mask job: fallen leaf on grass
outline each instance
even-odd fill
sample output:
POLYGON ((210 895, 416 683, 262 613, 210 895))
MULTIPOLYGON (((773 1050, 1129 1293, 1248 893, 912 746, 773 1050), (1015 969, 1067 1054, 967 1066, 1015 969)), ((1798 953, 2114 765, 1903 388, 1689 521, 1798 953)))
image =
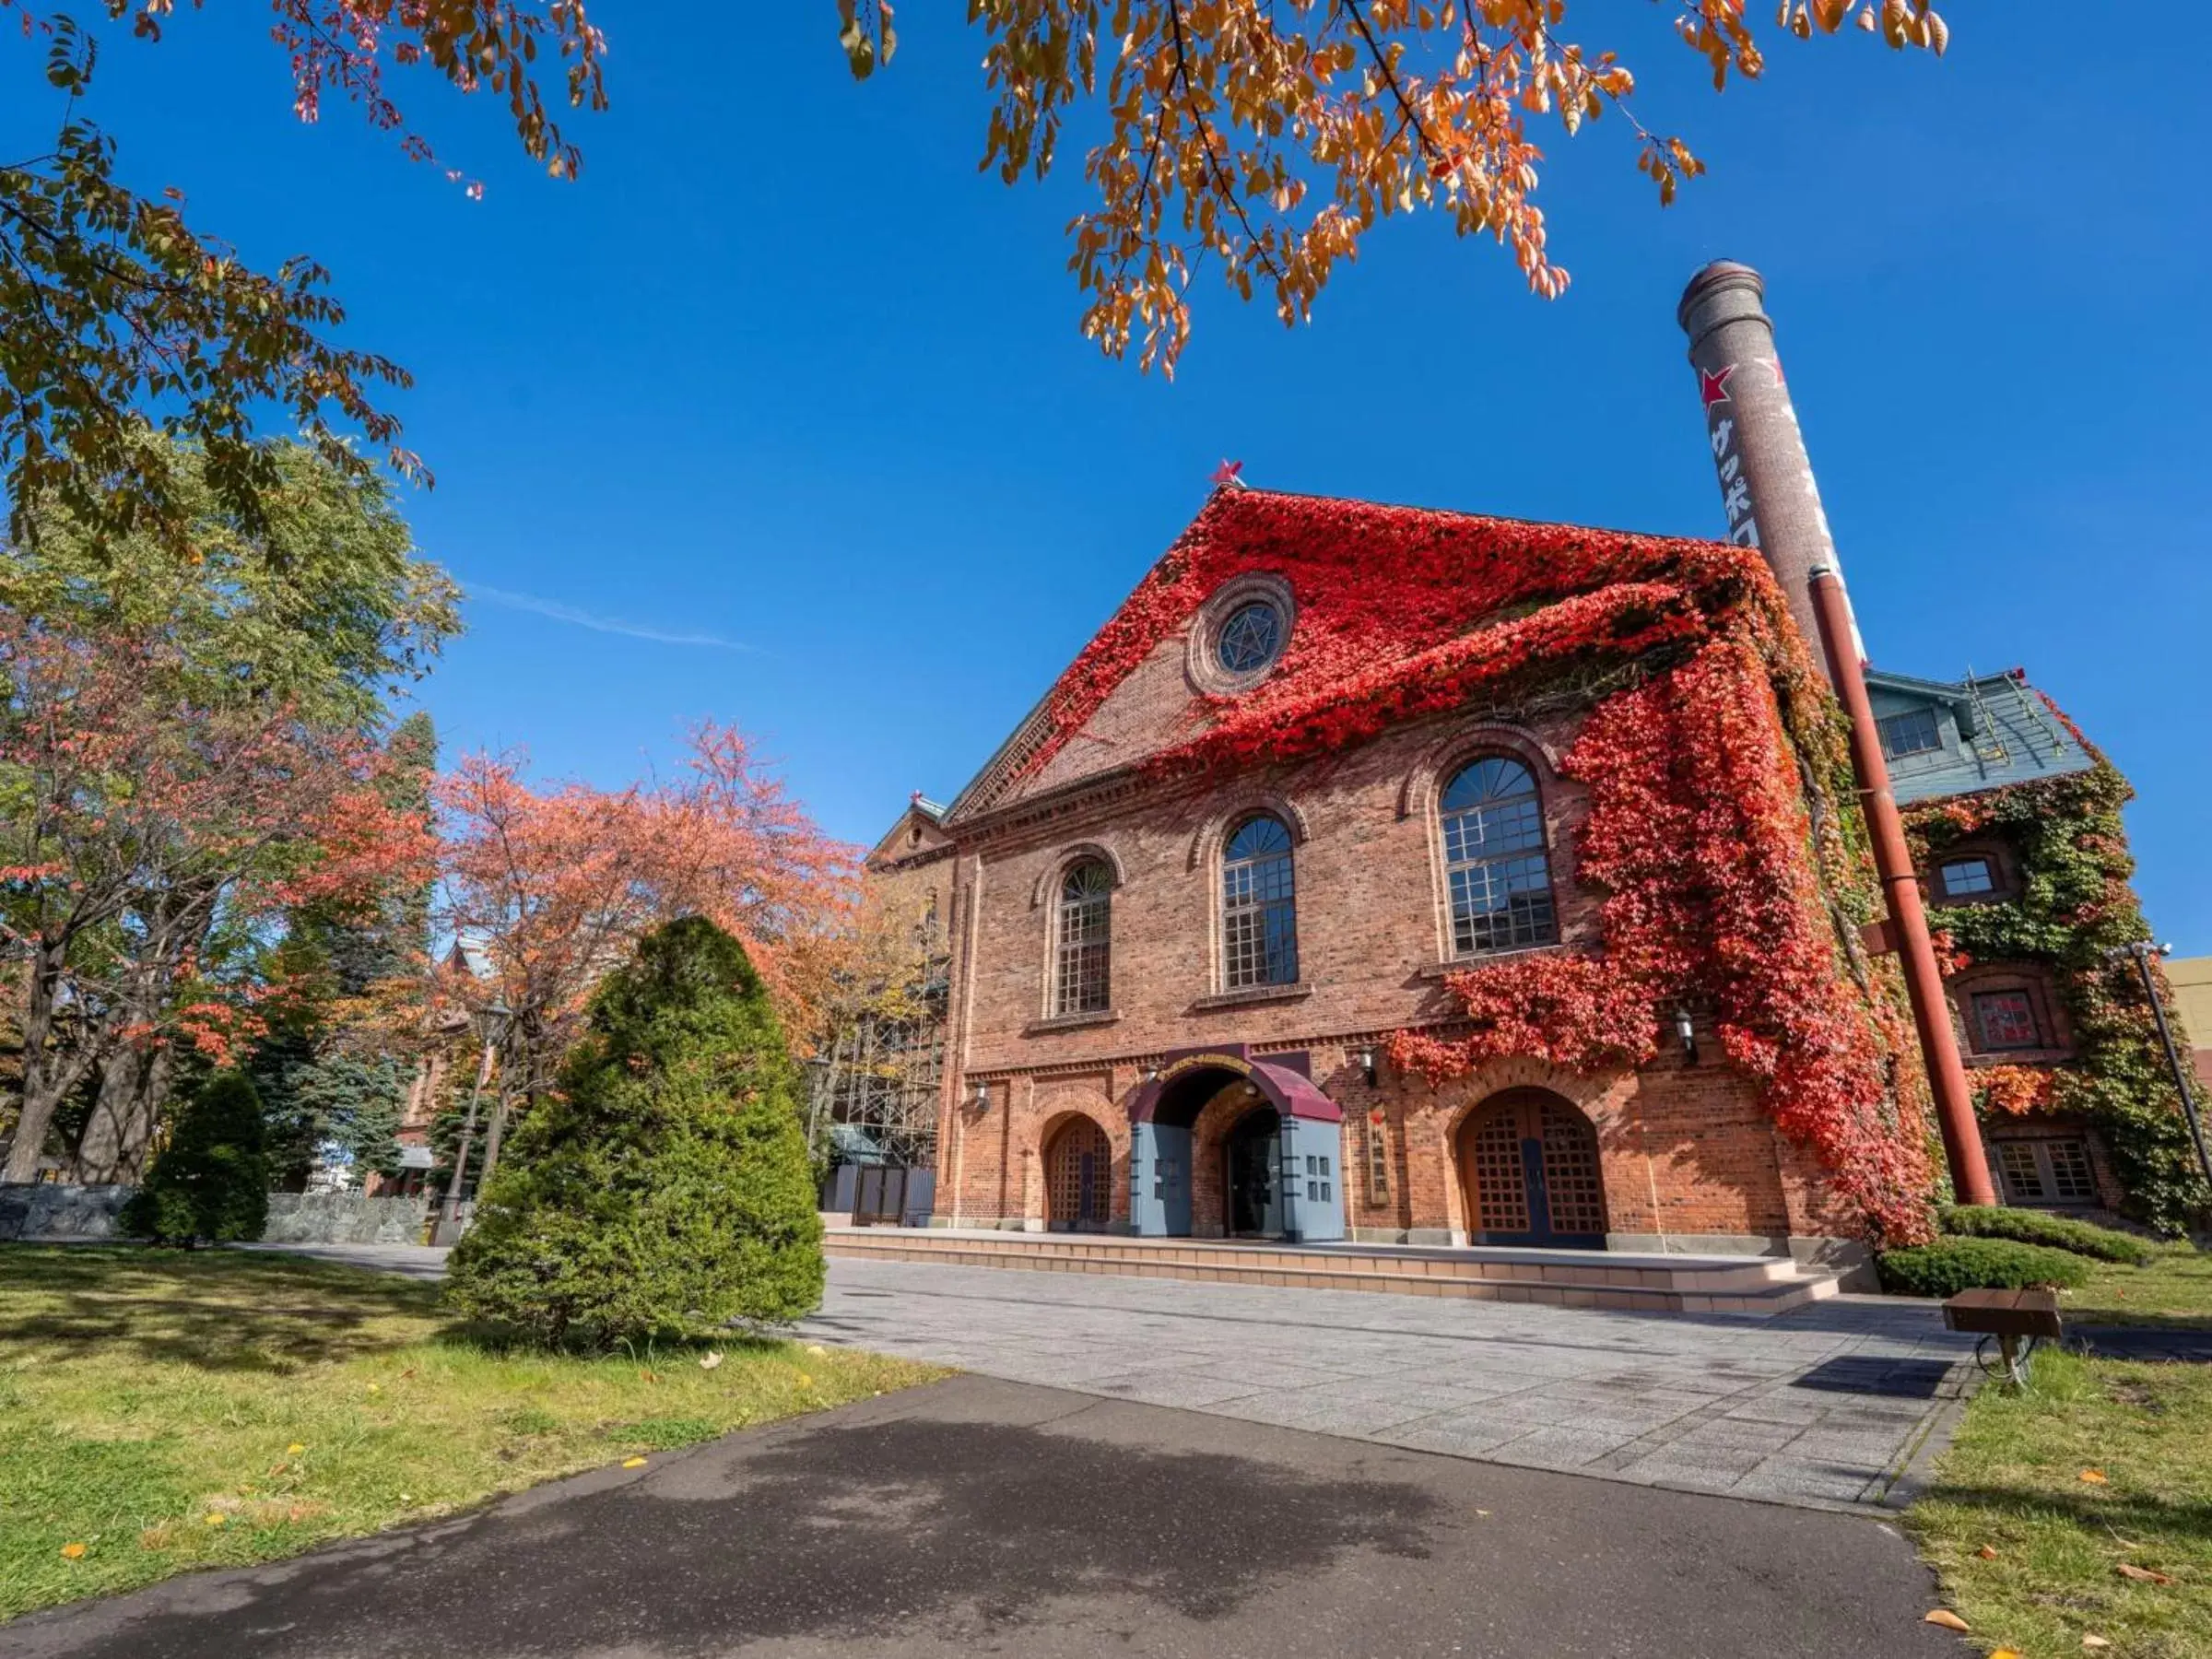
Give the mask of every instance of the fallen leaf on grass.
POLYGON ((2078 1478, 2081 1482, 2099 1485, 2109 1484, 2107 1476, 2100 1469, 2094 1468, 2086 1468, 2080 1471, 2078 1478))
POLYGON ((87 1546, 81 1542, 69 1542, 61 1547, 60 1553, 66 1559, 75 1560, 82 1559, 87 1552, 87 1546))
POLYGON ((204 1524, 210 1527, 220 1527, 227 1524, 229 1518, 224 1512, 211 1511, 204 1516, 204 1524))
POLYGON ((408 1380, 416 1377, 418 1368, 410 1366, 401 1372, 399 1380, 408 1380))
POLYGON ((1975 1553, 1981 1559, 1987 1560, 1994 1560, 1998 1559, 1998 1552, 1992 1547, 1985 1544, 1978 1548, 1975 1553))
POLYGON ((813 1380, 809 1374, 800 1373, 797 1378, 797 1385, 803 1388, 809 1388, 813 1386, 813 1380))
POLYGON ((1945 1608, 1938 1608, 1929 1612, 1924 1616, 1924 1622, 1961 1632, 1971 1631, 1971 1626, 1956 1613, 1945 1608))
POLYGON ((724 1355, 719 1351, 710 1351, 700 1359, 699 1363, 700 1369, 711 1371, 720 1367, 724 1360, 724 1355))
POLYGON ((827 1353, 826 1348, 819 1345, 810 1344, 805 1347, 803 1351, 810 1356, 818 1357, 824 1357, 827 1353))
POLYGON ((2024 1659, 2018 1650, 2007 1647, 1994 1650, 1989 1654, 1989 1659, 2024 1659))
POLYGON ((649 1460, 645 1457, 641 1456, 633 1456, 623 1461, 621 1466, 625 1468, 633 1468, 645 1465, 649 1460))
POLYGON ((2116 1564, 2116 1571, 2121 1575, 2131 1580, 2163 1586, 2173 1584, 2174 1581, 2170 1575, 2124 1562, 2116 1564))
POLYGON ((286 1447, 286 1457, 291 1457, 302 1454, 307 1449, 303 1443, 298 1442, 292 1442, 286 1447))
POLYGON ((367 1384, 367 1392, 371 1394, 376 1394, 381 1392, 381 1383, 371 1382, 367 1384))
POLYGON ((2108 1649, 2112 1645, 2110 1640, 2100 1635, 2092 1634, 2085 1634, 2082 1639, 2082 1646, 2085 1650, 2095 1651, 2108 1649))

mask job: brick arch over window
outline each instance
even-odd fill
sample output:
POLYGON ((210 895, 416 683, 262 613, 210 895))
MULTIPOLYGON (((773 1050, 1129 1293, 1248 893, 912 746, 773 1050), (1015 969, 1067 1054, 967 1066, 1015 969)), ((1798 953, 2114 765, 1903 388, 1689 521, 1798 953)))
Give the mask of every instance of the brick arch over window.
POLYGON ((2048 970, 2032 963, 1980 961, 1948 981, 1946 988, 1969 1065, 2048 1062, 2070 1057, 2074 1050, 2071 1026, 2048 970))
POLYGON ((1256 816, 1274 816, 1288 830, 1294 847, 1305 845, 1311 839, 1310 824, 1302 808, 1290 799, 1269 792, 1256 792, 1241 797, 1235 806, 1210 816, 1194 836, 1187 851, 1186 869, 1211 871, 1217 865, 1229 835, 1256 816))
POLYGON ((1460 730, 1430 748, 1404 775, 1397 793, 1396 814, 1402 819, 1430 811, 1444 784, 1471 760, 1488 754, 1512 754, 1529 767, 1542 791, 1554 786, 1559 775, 1559 755, 1552 747, 1528 729, 1502 722, 1489 722, 1460 730))
POLYGON ((1938 906, 1993 902, 2015 898, 2018 889, 2015 862, 2010 849, 1997 841, 1975 840, 1950 846, 1931 859, 1923 882, 1931 903, 1938 906), (1948 873, 1952 865, 1968 866, 1953 876, 1948 873), (1986 867, 1978 872, 1970 867, 1978 863, 1986 867))
POLYGON ((1108 843, 1101 841, 1082 841, 1063 848, 1041 874, 1032 887, 1030 904, 1032 910, 1049 907, 1057 900, 1063 881, 1070 869, 1082 863, 1094 860, 1104 864, 1112 872, 1114 889, 1119 890, 1126 882, 1125 868, 1117 852, 1108 843))

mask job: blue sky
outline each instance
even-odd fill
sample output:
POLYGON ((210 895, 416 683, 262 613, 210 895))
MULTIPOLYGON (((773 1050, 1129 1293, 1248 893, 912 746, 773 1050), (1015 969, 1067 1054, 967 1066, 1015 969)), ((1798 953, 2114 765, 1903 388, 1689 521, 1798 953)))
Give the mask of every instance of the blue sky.
MULTIPOLYGON (((712 714, 756 732, 830 830, 871 841, 917 787, 946 797, 966 779, 1198 506, 1222 456, 1264 486, 1673 533, 1715 535, 1723 523, 1673 304, 1691 270, 1718 255, 1758 265, 1869 647, 1882 666, 1936 677, 2025 665, 2137 783, 2130 825, 2153 925, 2187 953, 2212 952, 2212 896, 2200 853, 2212 787, 2200 665, 2211 610, 2212 424, 2203 406, 2212 253, 2197 159, 2212 147, 2212 102, 2152 92, 2136 54, 2077 44, 2056 0, 1956 9, 1951 56, 1894 55, 1866 37, 1774 45, 1768 79, 1715 100, 1658 7, 1583 7, 1643 73, 1645 119, 1690 133, 1713 171, 1662 213, 1617 122, 1555 142, 1546 194, 1555 250, 1577 282, 1558 304, 1528 298, 1506 257, 1435 222, 1391 224, 1294 333, 1202 281, 1194 342, 1174 383, 1102 360, 1079 336, 1061 229, 1081 198, 1075 154, 1048 187, 1008 190, 975 169, 986 104, 959 7, 910 7, 897 64, 865 88, 845 74, 830 0, 747 7, 742 34, 677 33, 676 7, 600 0, 614 110, 575 124, 588 156, 581 182, 551 183, 519 159, 493 104, 406 82, 419 125, 488 187, 476 202, 335 107, 314 129, 291 121, 285 65, 252 6, 177 16, 161 47, 112 41, 94 95, 136 183, 185 187, 197 220, 263 262, 307 250, 332 267, 357 342, 406 362, 419 382, 396 404, 439 484, 406 503, 422 546, 475 590, 469 630, 422 691, 450 747, 526 746, 541 770, 613 782, 669 759, 688 721, 712 714)), ((2178 0, 2134 9, 2133 37, 2201 53, 2205 18, 2178 0)), ((31 96, 0 116, 11 145, 50 112, 31 96)))

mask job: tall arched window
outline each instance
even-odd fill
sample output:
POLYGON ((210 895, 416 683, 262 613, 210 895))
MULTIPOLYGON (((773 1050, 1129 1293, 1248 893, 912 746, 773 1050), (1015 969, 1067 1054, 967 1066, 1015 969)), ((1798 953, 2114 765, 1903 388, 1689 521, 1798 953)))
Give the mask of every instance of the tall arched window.
POLYGON ((1062 879, 1055 918, 1056 931, 1053 1011, 1057 1016, 1106 1010, 1110 1005, 1111 908, 1113 881, 1112 869, 1101 860, 1091 859, 1072 866, 1062 879))
POLYGON ((1295 983, 1299 978, 1292 839, 1286 826, 1273 816, 1260 815, 1246 820, 1230 836, 1223 852, 1223 898, 1224 982, 1228 989, 1295 983))
POLYGON ((1451 900, 1454 953, 1463 955, 1556 943, 1557 924, 1540 803, 1535 781, 1524 765, 1505 757, 1488 757, 1472 762, 1449 780, 1439 802, 1451 900))

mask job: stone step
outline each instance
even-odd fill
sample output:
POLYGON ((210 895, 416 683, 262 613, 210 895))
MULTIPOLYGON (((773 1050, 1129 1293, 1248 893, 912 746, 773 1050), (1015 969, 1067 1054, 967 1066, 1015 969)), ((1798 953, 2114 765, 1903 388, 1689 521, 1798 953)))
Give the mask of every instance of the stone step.
POLYGON ((1198 1282, 1342 1290, 1674 1313, 1775 1314, 1837 1293, 1836 1275, 1802 1271, 1781 1258, 1698 1258, 1675 1264, 1661 1256, 1621 1257, 1589 1252, 1583 1263, 1559 1262, 1564 1253, 1520 1252, 1429 1253, 1197 1243, 1159 1243, 1028 1236, 1005 1238, 949 1237, 914 1230, 832 1230, 825 1239, 828 1254, 844 1259, 887 1260, 1035 1271, 1084 1273, 1198 1282))

